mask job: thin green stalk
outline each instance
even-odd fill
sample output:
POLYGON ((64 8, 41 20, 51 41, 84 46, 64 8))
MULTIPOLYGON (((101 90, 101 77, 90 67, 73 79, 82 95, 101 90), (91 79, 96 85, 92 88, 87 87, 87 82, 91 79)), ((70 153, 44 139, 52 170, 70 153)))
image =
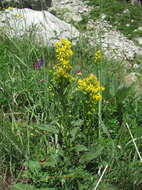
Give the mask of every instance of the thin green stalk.
MULTIPOLYGON (((100 100, 98 104, 98 127, 99 125, 98 132, 98 137, 100 137, 101 136, 100 131, 102 123, 102 112, 101 114, 102 106, 102 100, 100 100)), ((101 76, 101 72, 99 69, 99 82, 101 78, 100 74, 101 76)))
MULTIPOLYGON (((98 104, 98 138, 102 137, 101 136, 101 132, 100 132, 102 125, 102 100, 100 100, 98 104)), ((98 78, 101 85, 101 80, 102 82, 101 78, 101 74, 102 68, 101 63, 102 65, 101 61, 97 64, 99 64, 98 67, 98 78)), ((102 92, 100 91, 101 96, 102 94, 102 92)))
POLYGON ((28 160, 30 153, 30 133, 27 126, 27 151, 26 156, 28 160))

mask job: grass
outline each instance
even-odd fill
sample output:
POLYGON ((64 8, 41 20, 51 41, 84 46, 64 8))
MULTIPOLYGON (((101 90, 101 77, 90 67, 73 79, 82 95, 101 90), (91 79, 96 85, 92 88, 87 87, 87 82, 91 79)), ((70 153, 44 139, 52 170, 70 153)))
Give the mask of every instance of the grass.
POLYGON ((141 93, 141 75, 142 71, 141 58, 133 61, 131 67, 127 67, 123 62, 108 60, 100 49, 89 47, 87 40, 80 40, 77 44, 72 46, 73 55, 71 56, 70 48, 66 47, 64 53, 70 55, 64 58, 67 64, 62 61, 58 55, 57 47, 52 47, 46 46, 40 47, 27 37, 23 39, 10 39, 6 36, 1 36, 0 45, 0 49, 1 53, 0 58, 1 62, 0 67, 0 139, 0 189, 25 190, 84 190, 88 189, 93 190, 142 190, 141 168, 142 132, 141 126, 142 120, 141 113, 142 100, 141 93), (137 72, 137 82, 131 82, 127 76, 133 72, 137 72), (105 88, 96 92, 98 85, 105 88), (135 63, 139 65, 139 68, 132 67, 135 63), (89 76, 98 78, 90 80, 89 76), (92 102, 92 94, 94 93, 95 97, 92 102), (96 95, 102 96, 102 99, 98 98, 96 95))
MULTIPOLYGON (((140 20, 142 16, 142 12, 141 7, 137 5, 133 5, 125 1, 119 0, 90 0, 88 4, 92 7, 92 10, 90 14, 90 18, 94 20, 98 19, 103 14, 107 15, 105 19, 114 27, 121 32, 130 39, 133 39, 141 36, 142 35, 142 31, 137 29, 140 27, 142 27, 140 20)), ((84 20, 80 23, 87 23, 88 18, 84 17, 84 20)))

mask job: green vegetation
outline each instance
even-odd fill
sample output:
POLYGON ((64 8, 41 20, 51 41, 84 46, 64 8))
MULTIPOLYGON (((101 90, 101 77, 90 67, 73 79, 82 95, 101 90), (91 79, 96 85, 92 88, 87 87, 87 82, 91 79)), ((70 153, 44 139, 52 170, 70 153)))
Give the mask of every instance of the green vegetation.
MULTIPOLYGON (((132 139, 127 128, 128 124, 138 147, 138 151, 141 151, 141 112, 142 100, 138 90, 134 89, 134 84, 128 86, 129 81, 125 81, 126 76, 133 68, 126 69, 122 63, 109 61, 105 58, 101 52, 86 46, 83 41, 72 47, 73 54, 71 59, 70 57, 72 53, 68 48, 58 50, 54 47, 47 47, 39 48, 26 38, 23 40, 1 38, 0 44, 1 50, 1 54, 0 107, 0 129, 1 139, 0 154, 2 155, 0 159, 1 183, 1 188, 7 184, 9 178, 16 184, 11 187, 14 189, 79 189, 94 189, 105 168, 104 176, 101 180, 98 189, 141 189, 141 161, 133 143, 132 139), (102 91, 100 91, 103 100, 95 98, 92 102, 92 86, 96 84, 86 77, 96 75, 102 86, 106 89, 102 91), (63 56, 66 51, 68 56, 63 56), (57 54, 63 50, 59 55, 57 54)), ((138 71, 141 72, 141 64, 138 71)))
MULTIPOLYGON (((141 126, 142 122, 142 100, 141 91, 142 71, 141 58, 132 61, 130 67, 123 62, 108 60, 100 49, 90 47, 87 40, 80 40, 76 45, 72 45, 70 41, 64 40, 60 41, 53 47, 46 46, 40 47, 33 42, 35 41, 25 36, 23 39, 10 39, 6 36, 0 36, 0 43, 0 106, 0 189, 25 190, 113 190, 142 190, 142 159, 141 155, 142 147, 142 130, 141 126), (136 73, 137 77, 136 81, 130 77, 130 73, 136 73)), ((99 2, 91 0, 92 3, 99 2)))
POLYGON ((99 18, 103 14, 107 15, 105 19, 113 26, 118 30, 119 30, 126 36, 130 39, 134 39, 133 38, 142 36, 142 30, 138 30, 139 27, 142 27, 141 19, 142 17, 142 7, 141 7, 137 5, 133 5, 122 0, 89 0, 89 2, 88 4, 93 7, 91 12, 90 17, 91 18, 95 20, 99 18))

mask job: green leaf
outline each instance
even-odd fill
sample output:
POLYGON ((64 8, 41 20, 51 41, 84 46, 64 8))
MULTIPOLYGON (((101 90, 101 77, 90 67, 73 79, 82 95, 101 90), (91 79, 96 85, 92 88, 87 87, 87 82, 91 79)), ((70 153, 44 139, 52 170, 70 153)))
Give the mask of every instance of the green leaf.
POLYGON ((78 152, 84 151, 88 151, 88 148, 83 145, 75 145, 77 146, 73 147, 73 150, 76 150, 78 152))
POLYGON ((37 188, 31 185, 27 184, 24 184, 18 183, 11 186, 12 189, 10 190, 58 190, 54 188, 47 188, 49 187, 45 188, 37 188))
POLYGON ((117 89, 119 85, 119 81, 115 79, 115 78, 113 75, 110 83, 109 86, 109 91, 111 96, 114 97, 116 94, 117 89))
POLYGON ((79 119, 75 121, 72 121, 71 123, 74 127, 79 126, 79 127, 83 125, 84 121, 84 120, 79 119))
POLYGON ((31 170, 40 170, 41 168, 41 166, 39 162, 38 161, 34 161, 31 160, 27 161, 24 163, 24 166, 26 166, 31 170))
POLYGON ((116 96, 119 102, 121 102, 129 95, 133 88, 133 85, 129 86, 130 87, 124 86, 123 85, 121 86, 117 89, 117 93, 116 96))
POLYGON ((96 158, 102 154, 102 150, 105 149, 101 146, 97 147, 93 147, 95 148, 91 150, 90 151, 85 153, 81 156, 80 161, 81 163, 88 162, 96 158))
POLYGON ((49 124, 44 124, 42 125, 37 125, 37 127, 38 129, 43 130, 51 134, 58 134, 59 131, 56 126, 55 126, 51 124, 47 125, 49 124))
POLYGON ((38 190, 58 190, 54 188, 41 188, 39 189, 35 189, 38 190))
POLYGON ((62 154, 58 153, 54 152, 56 153, 53 153, 48 156, 48 160, 45 162, 44 166, 57 167, 57 165, 60 160, 60 155, 62 154))
POLYGON ((28 184, 24 184, 18 183, 13 185, 12 186, 12 190, 38 190, 33 186, 28 184))
POLYGON ((74 141, 77 135, 80 131, 80 128, 78 127, 76 127, 72 129, 70 133, 72 137, 72 141, 74 141))
POLYGON ((47 161, 46 162, 44 165, 44 166, 55 167, 57 165, 57 161, 55 160, 51 160, 51 159, 47 161))

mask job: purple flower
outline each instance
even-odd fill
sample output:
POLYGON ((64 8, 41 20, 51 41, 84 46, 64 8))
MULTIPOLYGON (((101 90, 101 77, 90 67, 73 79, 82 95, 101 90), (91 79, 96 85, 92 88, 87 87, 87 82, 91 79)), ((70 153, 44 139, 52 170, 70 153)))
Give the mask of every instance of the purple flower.
POLYGON ((38 70, 43 66, 44 62, 44 61, 45 60, 41 59, 39 60, 34 64, 34 68, 37 70, 38 70))
POLYGON ((81 75, 82 75, 82 74, 81 70, 76 70, 76 74, 81 75))

